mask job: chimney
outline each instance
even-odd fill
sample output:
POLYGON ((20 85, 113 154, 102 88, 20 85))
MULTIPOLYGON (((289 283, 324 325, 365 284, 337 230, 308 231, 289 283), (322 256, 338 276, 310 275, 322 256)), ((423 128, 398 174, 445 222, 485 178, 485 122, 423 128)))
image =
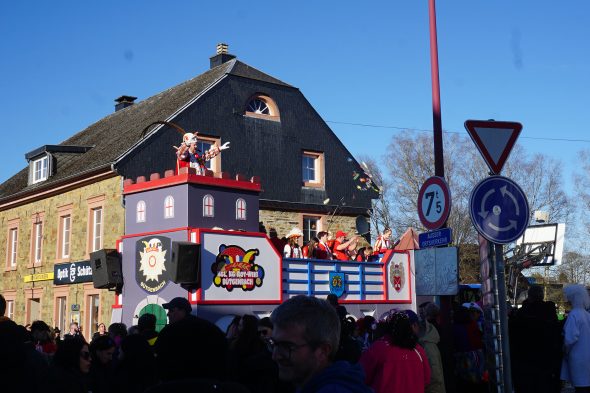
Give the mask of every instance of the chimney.
POLYGON ((210 57, 210 68, 214 68, 237 57, 228 53, 228 45, 224 43, 218 43, 216 49, 216 55, 210 57))
POLYGON ((134 104, 134 101, 138 98, 136 97, 123 95, 114 100, 118 103, 115 106, 115 112, 125 108, 134 104))

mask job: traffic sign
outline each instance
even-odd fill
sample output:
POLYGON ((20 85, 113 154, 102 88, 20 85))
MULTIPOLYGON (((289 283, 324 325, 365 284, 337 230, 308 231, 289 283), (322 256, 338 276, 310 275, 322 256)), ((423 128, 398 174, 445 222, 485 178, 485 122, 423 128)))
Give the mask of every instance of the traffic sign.
POLYGON ((485 179, 476 186, 472 192, 470 200, 470 213, 471 219, 477 231, 484 237, 493 243, 502 244, 510 243, 520 237, 528 226, 530 212, 528 202, 522 189, 512 180, 501 176, 493 176, 485 179))
POLYGON ((464 125, 469 134, 491 171, 496 175, 500 173, 522 129, 522 124, 515 122, 495 121, 467 120, 464 125))
POLYGON ((448 185, 444 179, 440 177, 435 176, 427 179, 422 186, 419 192, 418 201, 418 213, 421 223, 428 229, 432 230, 440 228, 446 221, 449 215, 451 207, 451 197, 448 185))
POLYGON ((420 249, 428 248, 437 246, 446 245, 452 242, 452 233, 451 228, 442 228, 440 229, 419 234, 419 245, 420 249))

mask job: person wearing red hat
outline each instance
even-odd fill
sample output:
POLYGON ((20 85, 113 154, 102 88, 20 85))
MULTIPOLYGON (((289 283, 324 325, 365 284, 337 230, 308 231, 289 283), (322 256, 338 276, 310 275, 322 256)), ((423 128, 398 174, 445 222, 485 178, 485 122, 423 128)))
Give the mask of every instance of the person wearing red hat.
POLYGON ((355 250, 358 240, 358 236, 354 236, 350 239, 346 240, 347 233, 339 230, 336 234, 333 249, 333 255, 335 259, 343 261, 347 261, 351 260, 346 250, 355 250))

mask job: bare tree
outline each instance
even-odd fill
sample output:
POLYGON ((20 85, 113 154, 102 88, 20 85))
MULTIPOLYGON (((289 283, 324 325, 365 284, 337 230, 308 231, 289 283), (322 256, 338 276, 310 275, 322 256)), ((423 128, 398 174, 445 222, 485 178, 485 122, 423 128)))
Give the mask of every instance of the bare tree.
POLYGON ((383 229, 392 227, 391 218, 392 220, 391 199, 391 188, 390 184, 383 176, 381 169, 373 157, 361 156, 360 161, 368 167, 368 172, 372 177, 373 182, 380 188, 379 198, 372 201, 372 214, 370 215, 372 232, 374 236, 383 232, 383 229))
POLYGON ((559 278, 569 283, 588 284, 590 280, 590 259, 587 255, 583 255, 576 252, 566 252, 564 256, 562 264, 558 268, 559 278))

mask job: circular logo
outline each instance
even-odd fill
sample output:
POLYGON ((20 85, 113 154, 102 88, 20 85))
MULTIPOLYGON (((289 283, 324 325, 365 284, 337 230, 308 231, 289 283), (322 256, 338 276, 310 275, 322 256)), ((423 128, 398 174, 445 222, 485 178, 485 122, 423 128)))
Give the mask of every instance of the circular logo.
POLYGON ((470 213, 471 219, 477 231, 489 241, 499 244, 507 244, 519 238, 525 231, 529 221, 530 212, 527 199, 523 191, 515 182, 508 178, 500 176, 491 176, 478 183, 472 192, 470 200, 470 213))
POLYGON ((421 223, 428 229, 432 230, 440 228, 446 221, 450 213, 451 199, 449 188, 446 182, 442 177, 431 177, 425 181, 420 190, 418 198, 418 213, 421 223))

